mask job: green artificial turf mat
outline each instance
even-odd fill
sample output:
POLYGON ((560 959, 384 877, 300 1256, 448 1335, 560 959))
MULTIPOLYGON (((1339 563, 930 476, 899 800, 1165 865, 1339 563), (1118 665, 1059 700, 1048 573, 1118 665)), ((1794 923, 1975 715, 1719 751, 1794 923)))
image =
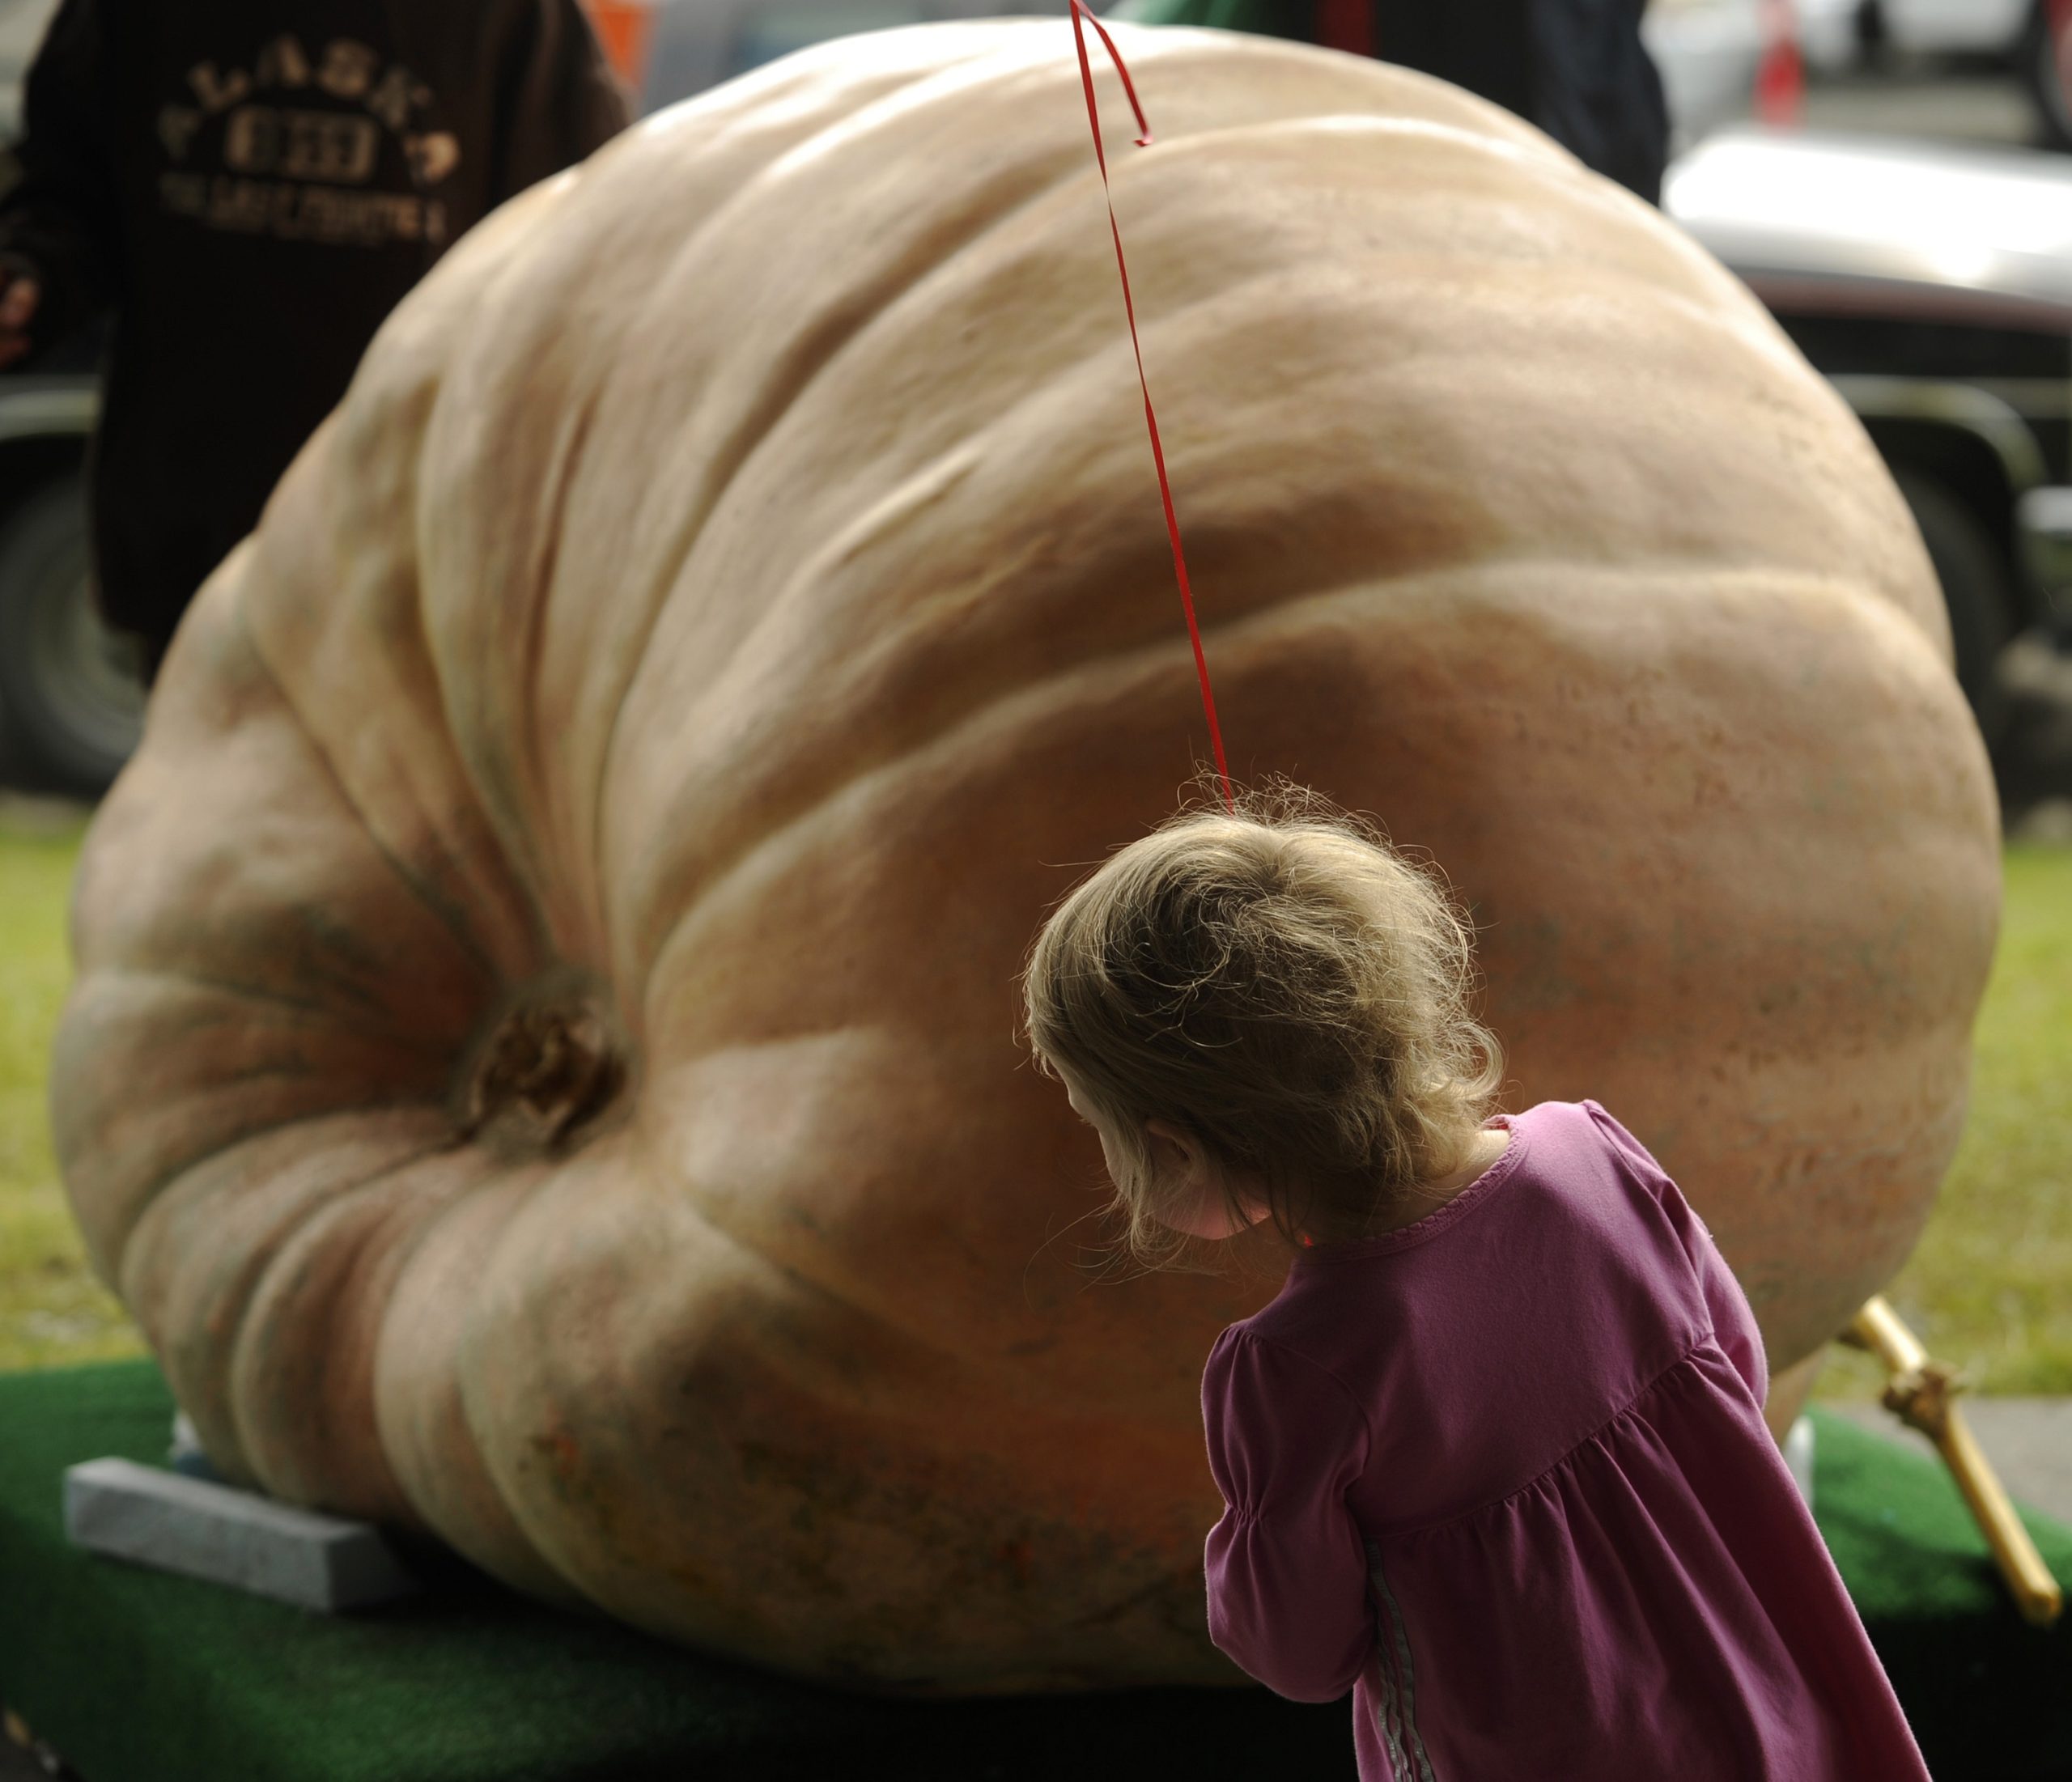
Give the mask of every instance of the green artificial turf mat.
POLYGON ((907 1782, 1001 1782, 1239 1774, 1346 1782, 1352 1776, 1348 1713, 1342 1706, 1299 1707, 1252 1691, 1162 1691, 1060 1699, 932 1704, 852 1696, 692 1655, 601 1620, 560 1613, 522 1600, 450 1559, 434 1566, 427 1596, 359 1615, 329 1618, 75 1551, 62 1537, 61 1475, 64 1466, 102 1455, 163 1461, 173 1404, 151 1364, 129 1362, 0 1377, 0 1695, 91 1782, 677 1782, 885 1775, 907 1782))
MULTIPOLYGON (((1994 1568, 1987 1545, 1946 1469, 1816 1409, 1816 1519, 1917 1733, 1933 1775, 1942 1782, 1977 1777, 2010 1782, 2072 1782, 2072 1615, 2046 1631, 2024 1624, 1994 1568)), ((2027 1511, 2023 1521, 2060 1585, 2072 1589, 2072 1530, 2027 1511)))
MULTIPOLYGON (((109 1453, 151 1462, 163 1457, 172 1406, 149 1363, 120 1363, 0 1377, 0 1695, 93 1782, 585 1782, 694 1777, 704 1782, 886 1773, 905 1782, 1166 1777, 1351 1782, 1349 1718, 1343 1704, 1301 1708, 1255 1691, 1157 1691, 1032 1700, 929 1704, 858 1698, 686 1653, 613 1625, 535 1606, 451 1560, 426 1555, 426 1595, 363 1615, 329 1619, 76 1552, 62 1538, 60 1474, 66 1464, 109 1453)), ((1819 1417, 1821 1523, 1942 1782, 2064 1782, 2072 1776, 2072 1633, 2027 1629, 2007 1604, 1952 1485, 1932 1466, 1836 1419, 1819 1417)), ((2037 1518, 2032 1526, 2061 1577, 2072 1578, 2072 1534, 2037 1518)))

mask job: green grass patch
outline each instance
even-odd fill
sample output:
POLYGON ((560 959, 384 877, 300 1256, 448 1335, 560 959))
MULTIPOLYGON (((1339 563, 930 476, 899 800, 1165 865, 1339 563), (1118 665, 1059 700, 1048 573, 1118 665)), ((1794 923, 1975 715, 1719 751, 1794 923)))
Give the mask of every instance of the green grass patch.
POLYGON ((121 1307, 91 1275, 58 1181, 51 1147, 45 1098, 49 1050, 69 976, 64 928, 69 888, 84 819, 69 813, 0 804, 0 1370, 142 1353, 144 1342, 121 1307))
MULTIPOLYGON (((1959 1364, 1981 1390, 2012 1394, 2072 1394, 2072 847, 2016 844, 2006 852, 2006 901, 2000 948, 1977 1029, 1976 1071, 1969 1124, 1942 1195, 1917 1254, 1887 1292, 1896 1306, 1938 1356, 1959 1364)), ((44 1098, 49 1049, 67 978, 64 914, 84 819, 0 804, 0 1370, 142 1353, 142 1339, 115 1300, 91 1276, 56 1175, 44 1098)), ((1821 1397, 1873 1397, 1882 1381, 1867 1358, 1836 1348, 1819 1384, 1821 1397)))
MULTIPOLYGON (((1886 1295, 1936 1358, 1959 1365, 1978 1390, 2010 1394, 2072 1394, 2072 846, 2012 844, 2005 855, 2006 893, 1999 948, 1976 1033, 1974 1080, 1967 1129, 1935 1211, 1913 1256, 1886 1295)), ((1875 1397, 1883 1380, 1869 1356, 1835 1349, 1817 1387, 1819 1397, 1875 1397)))

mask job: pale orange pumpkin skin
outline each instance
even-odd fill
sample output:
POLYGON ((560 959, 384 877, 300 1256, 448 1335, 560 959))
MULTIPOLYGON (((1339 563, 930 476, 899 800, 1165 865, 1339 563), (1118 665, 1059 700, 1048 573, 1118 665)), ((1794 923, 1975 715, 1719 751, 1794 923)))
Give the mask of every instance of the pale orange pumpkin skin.
MULTIPOLYGON (((1015 970, 1040 915, 1087 863, 1166 814, 1204 743, 1068 39, 1062 23, 927 28, 798 57, 658 120, 486 222, 408 300, 177 640, 140 753, 99 817, 83 863, 53 1097, 64 1172, 98 1265, 137 1312, 218 1462, 288 1497, 427 1525, 519 1586, 803 1674, 953 1691, 1230 1678, 1204 1631, 1199 1542, 1215 1512, 1195 1391, 1214 1333, 1272 1294, 1274 1274, 1088 1283, 1079 1247, 1099 1182, 1096 1146, 1017 1049, 1015 970)), ((1505 117, 1450 89, 1351 57, 1210 32, 1120 31, 1161 140, 1112 154, 1146 344, 1235 770, 1291 773, 1432 851, 1472 905, 1518 1104, 1596 1095, 1663 1157, 1740 1271, 1780 1367, 1816 1347, 1908 1254, 1955 1141, 1998 897, 1995 807, 1918 539, 1861 430, 1738 285, 1662 220, 1505 117)), ((1559 1350, 1521 1332, 1522 1367, 1559 1350)))

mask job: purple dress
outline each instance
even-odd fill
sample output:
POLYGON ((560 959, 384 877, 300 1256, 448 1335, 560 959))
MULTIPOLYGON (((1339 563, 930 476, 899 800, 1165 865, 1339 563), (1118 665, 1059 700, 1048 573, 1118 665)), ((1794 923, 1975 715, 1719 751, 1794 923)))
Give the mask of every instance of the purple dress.
POLYGON ((1917 1746, 1845 1590, 1760 1415, 1766 1364, 1752 1315, 1705 1228, 1649 1153, 1596 1103, 1545 1103, 1508 1121, 1509 1147, 1488 1171, 1428 1218, 1377 1239, 1301 1252, 1278 1298, 1218 1339, 1202 1394, 1212 1471, 1229 1507, 1206 1543, 1210 1633, 1227 1655, 1282 1695, 1323 1702, 1352 1690, 1360 1777, 1376 1782, 1928 1782, 1917 1746))

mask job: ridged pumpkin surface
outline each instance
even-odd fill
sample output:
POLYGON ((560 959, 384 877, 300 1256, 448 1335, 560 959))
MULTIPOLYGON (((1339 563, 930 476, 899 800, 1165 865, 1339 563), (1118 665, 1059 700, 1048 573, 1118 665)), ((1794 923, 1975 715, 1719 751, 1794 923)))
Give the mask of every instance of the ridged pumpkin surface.
MULTIPOLYGON (((54 1098, 65 1174, 98 1264, 137 1312, 218 1462, 290 1498, 427 1525, 504 1578, 684 1640, 812 1674, 964 1691, 1230 1677, 1204 1631, 1199 1542, 1217 1508, 1197 1421, 1197 1373, 1216 1330, 1272 1295, 1272 1277, 1088 1282, 1081 1248, 1101 1177, 1094 1141, 1017 1050, 1015 971, 1039 916, 1085 867, 1166 813, 1204 743, 1066 26, 932 26, 808 53, 662 116, 486 222, 410 297, 181 633, 138 757, 98 817, 83 867, 54 1098)), ((1121 31, 1160 141, 1111 149, 1146 346, 1236 770, 1291 773, 1434 853, 1473 905, 1519 1104, 1594 1094, 1660 1152, 1742 1274, 1780 1366, 1819 1345, 1907 1254, 1955 1140, 1998 901, 1996 823, 1983 753, 1950 672, 1939 599, 1907 513, 1858 426, 1738 285, 1667 224, 1509 118, 1450 88, 1358 60, 1253 38, 1121 31)), ((1521 1331, 1520 1367, 1558 1365, 1560 1332, 1521 1331)))

